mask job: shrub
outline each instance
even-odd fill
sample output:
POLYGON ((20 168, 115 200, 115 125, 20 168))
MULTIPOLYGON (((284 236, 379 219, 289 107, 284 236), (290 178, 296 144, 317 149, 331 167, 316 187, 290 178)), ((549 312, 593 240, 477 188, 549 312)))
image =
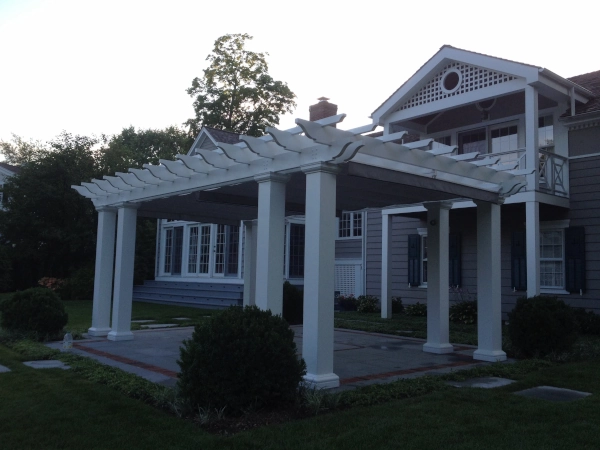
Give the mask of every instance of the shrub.
POLYGON ((247 306, 243 308, 234 307, 214 316, 212 320, 196 326, 192 338, 184 342, 180 350, 180 359, 178 363, 181 369, 178 384, 182 397, 198 407, 220 409, 226 407, 228 414, 239 414, 250 408, 272 407, 295 402, 299 385, 305 372, 305 362, 297 356, 293 332, 281 317, 272 315, 271 311, 263 311, 254 306, 247 306))
POLYGON ((542 357, 554 352, 570 351, 577 337, 577 326, 573 310, 562 301, 554 297, 541 295, 528 298, 524 297, 519 298, 513 311, 508 314, 509 320, 509 336, 514 350, 524 357, 542 357))
POLYGON ((290 325, 301 324, 303 323, 303 292, 295 286, 286 281, 283 286, 283 307, 282 316, 290 325))
POLYGON ((405 314, 409 316, 420 317, 426 317, 427 315, 427 305, 419 302, 416 303, 411 305, 409 305, 405 306, 404 310, 405 314))
POLYGON ((464 301, 458 302, 450 306, 449 311, 449 320, 455 323, 469 324, 473 324, 477 323, 477 302, 473 300, 471 301, 464 301))
POLYGON ((341 311, 356 311, 357 309, 357 299, 353 296, 352 295, 348 296, 341 296, 341 294, 338 298, 338 304, 341 311))
POLYGON ((58 292, 63 300, 89 300, 93 298, 94 282, 95 273, 93 265, 92 266, 84 267, 77 270, 66 280, 66 287, 61 287, 58 292))
POLYGON ((378 311, 379 298, 371 295, 362 295, 357 298, 357 311, 360 313, 373 313, 378 311))
POLYGON ((19 333, 24 333, 41 340, 54 337, 60 333, 68 321, 68 316, 58 295, 49 289, 43 288, 31 288, 17 293, 0 303, 0 310, 1 316, 0 325, 6 330, 19 333))
POLYGON ((583 308, 575 308, 574 311, 575 316, 578 326, 579 330, 582 334, 591 335, 600 335, 600 315, 597 314, 591 311, 587 311, 583 308))
POLYGON ((404 311, 404 307, 402 301, 400 297, 392 297, 392 313, 395 314, 402 314, 404 311))

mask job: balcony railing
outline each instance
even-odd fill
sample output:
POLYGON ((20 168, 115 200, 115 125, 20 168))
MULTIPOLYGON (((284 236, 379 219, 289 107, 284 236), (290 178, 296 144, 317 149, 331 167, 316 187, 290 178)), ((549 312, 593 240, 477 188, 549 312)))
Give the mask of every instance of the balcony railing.
MULTIPOLYGON (((554 146, 548 146, 539 150, 539 184, 538 189, 552 195, 568 197, 568 159, 553 152, 554 146)), ((503 164, 516 163, 515 169, 526 169, 526 149, 518 149, 509 151, 486 154, 479 155, 476 159, 482 159, 490 157, 500 157, 498 164, 503 164)))

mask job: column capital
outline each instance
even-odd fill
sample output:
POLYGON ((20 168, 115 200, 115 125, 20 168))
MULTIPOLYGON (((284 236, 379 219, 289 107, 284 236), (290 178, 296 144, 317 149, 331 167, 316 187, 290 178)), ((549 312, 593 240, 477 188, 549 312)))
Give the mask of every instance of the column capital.
POLYGON ((280 174, 275 172, 269 172, 260 174, 254 176, 254 180, 258 183, 268 182, 287 183, 291 177, 288 175, 280 174))
POLYGON ((96 211, 99 212, 116 212, 117 210, 117 208, 113 206, 104 205, 96 207, 96 211))
POLYGON ((322 172, 329 173, 336 175, 338 174, 340 170, 338 166, 330 163, 320 161, 320 162, 311 163, 306 165, 301 166, 301 170, 306 174, 318 172, 322 172))
POLYGON ((424 208, 429 211, 442 209, 449 210, 452 208, 453 202, 451 201, 438 201, 434 202, 424 202, 423 205, 424 208))
POLYGON ((475 203, 476 207, 484 206, 489 205, 495 205, 499 206, 503 205, 505 201, 505 197, 499 197, 498 201, 496 202, 490 202, 482 200, 471 200, 475 203))
POLYGON ((142 205, 139 203, 124 202, 120 202, 113 205, 116 208, 123 209, 121 208, 132 209, 140 209, 138 208, 142 205))

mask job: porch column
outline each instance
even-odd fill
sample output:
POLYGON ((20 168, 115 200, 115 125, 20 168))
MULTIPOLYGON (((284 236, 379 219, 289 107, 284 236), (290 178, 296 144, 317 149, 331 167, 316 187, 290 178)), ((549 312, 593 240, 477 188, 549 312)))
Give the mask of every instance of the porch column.
POLYGON ((382 244, 381 293, 381 318, 392 318, 391 284, 392 277, 391 270, 392 264, 391 257, 392 253, 391 249, 392 237, 392 214, 382 214, 382 244))
POLYGON ((305 250, 304 291, 303 356, 307 366, 306 381, 317 388, 333 388, 339 386, 339 378, 333 371, 334 333, 334 280, 336 223, 335 219, 336 203, 336 182, 337 166, 320 162, 301 167, 306 176, 305 250))
POLYGON ((501 205, 485 202, 476 202, 477 208, 477 295, 478 317, 478 349, 474 352, 473 359, 494 362, 506 360, 506 353, 502 351, 501 302, 501 205))
POLYGON ((256 281, 256 256, 257 250, 256 227, 256 221, 249 221, 244 221, 244 281, 243 302, 244 306, 256 305, 255 297, 256 281))
POLYGON ((526 134, 525 138, 526 148, 526 169, 536 169, 533 173, 527 176, 527 191, 533 191, 538 189, 539 177, 539 154, 538 149, 539 145, 538 138, 539 117, 538 110, 538 95, 537 88, 528 85, 525 89, 525 118, 526 134))
POLYGON ((110 317, 112 294, 115 232, 116 220, 116 209, 111 207, 97 207, 98 215, 97 240, 95 270, 93 301, 92 321, 92 325, 88 330, 89 336, 105 336, 111 331, 110 324, 110 317))
POLYGON ((527 201, 525 206, 526 208, 526 255, 527 277, 527 296, 530 297, 540 294, 540 250, 539 227, 539 202, 535 201, 527 201))
POLYGON ((453 352, 453 347, 449 342, 449 218, 450 202, 434 202, 423 204, 427 211, 428 270, 427 289, 427 342, 423 347, 423 351, 438 354, 453 352))
POLYGON ((118 205, 117 235, 113 300, 112 323, 112 330, 108 334, 108 339, 113 341, 132 340, 133 336, 131 329, 132 297, 133 285, 136 230, 136 221, 138 204, 125 203, 118 205))
POLYGON ((288 176, 272 173, 257 175, 254 180, 258 183, 258 220, 256 234, 257 243, 256 262, 256 278, 255 303, 260 309, 271 310, 273 314, 281 315, 283 307, 283 279, 285 224, 285 183, 289 180, 288 176))

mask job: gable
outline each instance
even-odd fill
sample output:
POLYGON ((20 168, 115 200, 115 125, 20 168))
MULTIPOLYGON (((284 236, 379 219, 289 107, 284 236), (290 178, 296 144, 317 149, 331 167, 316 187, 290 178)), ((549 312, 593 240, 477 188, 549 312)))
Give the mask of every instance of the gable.
POLYGON ((473 91, 483 90, 488 89, 503 83, 518 79, 516 76, 453 60, 436 73, 425 80, 425 85, 399 107, 399 110, 405 110, 429 103, 434 103, 447 98, 460 96, 473 91))

